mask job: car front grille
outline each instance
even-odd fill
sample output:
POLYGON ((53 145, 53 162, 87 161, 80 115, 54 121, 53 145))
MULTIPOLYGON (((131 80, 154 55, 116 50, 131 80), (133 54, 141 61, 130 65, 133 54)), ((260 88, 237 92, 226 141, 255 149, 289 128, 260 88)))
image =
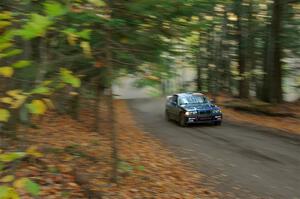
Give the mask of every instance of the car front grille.
POLYGON ((202 115, 206 115, 211 114, 211 110, 202 110, 197 112, 199 113, 197 114, 202 115))

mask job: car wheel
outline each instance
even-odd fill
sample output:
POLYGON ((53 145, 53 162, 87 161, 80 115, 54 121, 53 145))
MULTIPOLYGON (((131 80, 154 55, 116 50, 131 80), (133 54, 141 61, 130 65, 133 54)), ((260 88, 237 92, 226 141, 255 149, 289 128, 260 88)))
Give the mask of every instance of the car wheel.
POLYGON ((187 125, 184 113, 181 113, 179 117, 179 125, 182 127, 186 127, 187 125))
POLYGON ((222 124, 222 121, 218 121, 214 122, 214 125, 219 126, 222 124))
POLYGON ((171 121, 169 114, 166 110, 165 112, 165 117, 166 121, 171 121))

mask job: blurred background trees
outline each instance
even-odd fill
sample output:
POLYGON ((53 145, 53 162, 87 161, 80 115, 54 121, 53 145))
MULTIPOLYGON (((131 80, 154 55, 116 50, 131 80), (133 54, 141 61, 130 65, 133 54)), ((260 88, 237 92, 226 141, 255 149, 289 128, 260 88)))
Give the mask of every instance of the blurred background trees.
POLYGON ((275 1, 237 0, 235 1, 196 1, 193 7, 197 11, 188 19, 187 24, 193 23, 193 19, 197 19, 197 26, 184 36, 180 37, 191 41, 189 43, 181 44, 188 47, 186 53, 192 53, 192 59, 188 59, 195 68, 197 73, 195 82, 198 90, 213 93, 226 92, 246 99, 252 96, 267 102, 272 102, 277 103, 282 102, 284 96, 299 92, 296 88, 299 77, 299 46, 296 35, 299 35, 299 27, 296 22, 299 21, 299 1, 275 1))
MULTIPOLYGON (((299 43, 300 11, 299 0, 276 0, 272 1, 262 0, 189 0, 161 1, 155 0, 127 1, 78 0, 61 1, 57 0, 33 1, 3 0, 0 4, 1 59, 0 72, 1 112, 11 116, 16 115, 17 119, 26 120, 41 107, 48 108, 51 99, 61 113, 68 112, 78 119, 78 111, 80 104, 80 99, 83 95, 93 96, 96 100, 95 107, 99 103, 102 93, 118 83, 118 78, 132 73, 136 80, 135 85, 139 87, 151 86, 157 88, 160 94, 183 90, 195 90, 214 94, 227 93, 245 99, 255 97, 266 102, 279 103, 292 94, 299 92, 299 65, 300 47, 299 43), (24 98, 16 108, 12 108, 16 97, 7 93, 15 90, 24 98), (186 81, 176 81, 183 76, 184 68, 191 68, 186 81), (176 89, 172 89, 172 79, 175 79, 176 89)), ((95 129, 99 129, 97 122, 95 129)))

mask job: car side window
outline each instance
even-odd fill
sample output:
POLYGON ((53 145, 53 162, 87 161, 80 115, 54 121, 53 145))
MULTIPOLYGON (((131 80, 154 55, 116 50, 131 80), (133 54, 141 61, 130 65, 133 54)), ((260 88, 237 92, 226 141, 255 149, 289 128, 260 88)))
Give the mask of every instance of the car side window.
POLYGON ((177 100, 179 101, 179 105, 187 104, 188 103, 185 98, 181 97, 177 100))
POLYGON ((171 102, 173 104, 177 104, 178 96, 174 95, 173 97, 172 95, 171 102))

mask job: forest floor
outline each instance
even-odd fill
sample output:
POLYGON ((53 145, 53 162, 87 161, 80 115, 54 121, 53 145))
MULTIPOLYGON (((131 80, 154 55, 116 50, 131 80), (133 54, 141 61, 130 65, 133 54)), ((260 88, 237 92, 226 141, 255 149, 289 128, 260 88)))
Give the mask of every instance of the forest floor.
POLYGON ((242 100, 230 97, 226 95, 221 95, 217 97, 217 102, 222 108, 224 115, 227 120, 235 122, 239 122, 253 124, 269 128, 273 128, 288 133, 296 134, 300 135, 300 101, 294 102, 287 102, 277 105, 269 104, 258 101, 254 99, 252 100, 242 100))
MULTIPOLYGON (((188 165, 177 158, 157 140, 139 129, 134 120, 124 101, 118 100, 115 104, 117 116, 116 120, 117 140, 117 146, 119 151, 118 184, 111 183, 112 162, 110 124, 109 112, 102 107, 102 122, 100 123, 101 133, 93 132, 92 127, 95 119, 91 111, 83 110, 79 121, 75 121, 66 115, 59 115, 53 112, 42 118, 38 118, 34 122, 38 128, 23 128, 18 131, 17 139, 5 138, 1 139, 0 146, 2 153, 9 151, 24 150, 30 146, 36 147, 44 155, 39 158, 23 160, 18 162, 5 173, 0 173, 0 182, 7 174, 15 174, 16 178, 26 177, 40 184, 40 198, 50 199, 59 198, 105 198, 109 199, 160 198, 184 198, 188 199, 205 198, 221 198, 220 193, 215 192, 212 187, 206 187, 201 184, 202 175, 194 170, 188 165)), ((20 190, 23 199, 32 198, 20 190)), ((5 182, 6 185, 12 182, 5 182)))

